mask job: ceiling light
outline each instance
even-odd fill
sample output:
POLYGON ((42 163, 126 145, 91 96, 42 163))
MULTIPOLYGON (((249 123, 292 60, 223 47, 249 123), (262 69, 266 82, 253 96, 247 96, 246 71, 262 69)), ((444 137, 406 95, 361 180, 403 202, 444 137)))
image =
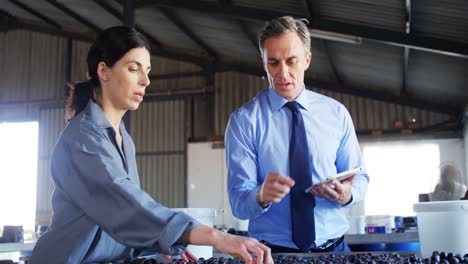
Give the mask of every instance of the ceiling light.
POLYGON ((310 29, 310 33, 311 37, 342 42, 352 44, 361 44, 362 42, 362 37, 358 37, 350 35, 332 32, 314 29, 310 29))

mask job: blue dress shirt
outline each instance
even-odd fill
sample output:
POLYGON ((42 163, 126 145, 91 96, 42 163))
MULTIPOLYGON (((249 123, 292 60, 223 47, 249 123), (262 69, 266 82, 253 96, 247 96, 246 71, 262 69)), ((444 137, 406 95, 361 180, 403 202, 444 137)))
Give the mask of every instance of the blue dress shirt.
MULTIPOLYGON (((227 125, 225 139, 228 176, 228 190, 230 203, 234 216, 243 219, 249 219, 249 234, 259 240, 264 240, 272 244, 297 249, 296 245, 292 241, 292 234, 290 214, 290 194, 286 195, 280 203, 274 203, 264 209, 256 202, 256 194, 264 180, 270 172, 275 172, 285 175, 289 175, 289 157, 288 153, 291 135, 291 112, 284 105, 288 100, 278 95, 271 87, 262 91, 255 97, 232 114, 227 125)), ((318 182, 329 176, 359 166, 364 167, 360 149, 350 115, 344 106, 335 100, 308 90, 304 89, 296 99, 300 106, 300 110, 304 120, 309 148, 309 158, 312 170, 312 182, 318 182)), ((345 217, 339 209, 343 207, 337 203, 316 197, 315 218, 316 241, 314 246, 320 246, 328 240, 340 237, 347 231, 349 225, 345 217)), ((364 199, 369 179, 365 171, 357 176, 352 186, 352 200, 347 207, 364 199)))
POLYGON ((51 175, 55 187, 52 199, 53 213, 50 229, 38 239, 30 259, 30 264, 55 263, 82 263, 105 262, 128 258, 133 248, 174 255, 182 253, 186 246, 176 242, 183 233, 196 227, 199 223, 189 216, 162 206, 141 189, 136 165, 134 144, 121 122, 120 129, 123 140, 123 153, 118 146, 115 137, 115 132, 98 105, 90 100, 86 108, 69 122, 63 131, 54 149, 51 160, 51 175))

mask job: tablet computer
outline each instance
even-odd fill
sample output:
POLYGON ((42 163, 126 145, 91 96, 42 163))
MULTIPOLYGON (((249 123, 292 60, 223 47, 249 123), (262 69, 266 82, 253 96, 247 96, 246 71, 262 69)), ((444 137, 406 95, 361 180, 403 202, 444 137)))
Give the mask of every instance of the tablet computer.
POLYGON ((353 169, 336 174, 332 176, 330 176, 326 178, 322 181, 314 184, 314 185, 310 187, 305 190, 306 193, 310 192, 310 190, 313 186, 318 185, 324 183, 328 183, 334 179, 339 180, 337 181, 342 181, 355 175, 362 171, 362 167, 358 167, 353 169))

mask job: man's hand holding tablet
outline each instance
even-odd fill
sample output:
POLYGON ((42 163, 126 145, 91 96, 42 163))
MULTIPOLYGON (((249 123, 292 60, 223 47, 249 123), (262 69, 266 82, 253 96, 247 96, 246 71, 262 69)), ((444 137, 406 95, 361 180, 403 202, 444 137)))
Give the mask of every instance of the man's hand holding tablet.
POLYGON ((354 179, 354 176, 362 171, 362 167, 358 167, 351 170, 339 173, 335 175, 328 177, 324 180, 313 185, 305 190, 306 193, 310 193, 315 196, 321 198, 336 202, 341 205, 345 205, 351 202, 352 200, 351 186, 354 179))
POLYGON ((322 184, 323 183, 327 184, 328 183, 335 179, 340 182, 357 174, 362 171, 362 167, 358 167, 347 171, 345 171, 328 177, 324 180, 320 182, 316 183, 305 190, 306 193, 310 192, 313 186, 322 184))

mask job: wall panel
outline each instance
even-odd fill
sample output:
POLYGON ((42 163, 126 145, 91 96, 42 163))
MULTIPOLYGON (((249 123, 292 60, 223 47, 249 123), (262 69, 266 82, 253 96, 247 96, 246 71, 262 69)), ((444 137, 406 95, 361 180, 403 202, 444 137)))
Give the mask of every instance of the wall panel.
POLYGON ((268 84, 267 80, 256 76, 241 74, 239 73, 227 72, 225 73, 219 73, 215 75, 215 117, 215 136, 221 137, 224 136, 224 131, 231 113, 243 104, 247 103, 250 100, 261 90, 266 88, 268 84))
POLYGON ((65 72, 67 60, 67 43, 66 39, 61 38, 39 33, 35 33, 19 30, 10 32, 6 34, 0 34, 0 41, 2 48, 0 51, 0 62, 2 71, 2 75, 0 79, 0 103, 32 101, 61 98, 63 95, 63 89, 65 81, 65 72))
MULTIPOLYGON (((451 117, 448 115, 427 111, 408 106, 399 105, 387 102, 379 101, 363 97, 345 94, 314 87, 312 90, 335 99, 342 103, 349 111, 353 119, 355 130, 392 129, 394 121, 402 121, 406 123, 414 118, 423 127, 433 125, 447 120, 451 117)), ((224 73, 216 74, 215 83, 216 90, 215 99, 215 137, 223 137, 225 128, 231 113, 239 107, 253 98, 259 91, 269 86, 266 80, 256 76, 234 73, 224 73)))
POLYGON ((158 101, 147 101, 143 103, 137 111, 133 111, 131 117, 131 130, 137 153, 137 161, 142 188, 149 194, 159 202, 165 206, 174 207, 186 207, 186 165, 185 100, 160 100, 158 101))
POLYGON ((53 187, 52 181, 50 175, 50 161, 53 149, 60 134, 65 125, 64 108, 45 108, 40 110, 39 121, 39 153, 37 183, 36 217, 36 223, 42 225, 48 225, 52 211, 51 202, 53 187))

